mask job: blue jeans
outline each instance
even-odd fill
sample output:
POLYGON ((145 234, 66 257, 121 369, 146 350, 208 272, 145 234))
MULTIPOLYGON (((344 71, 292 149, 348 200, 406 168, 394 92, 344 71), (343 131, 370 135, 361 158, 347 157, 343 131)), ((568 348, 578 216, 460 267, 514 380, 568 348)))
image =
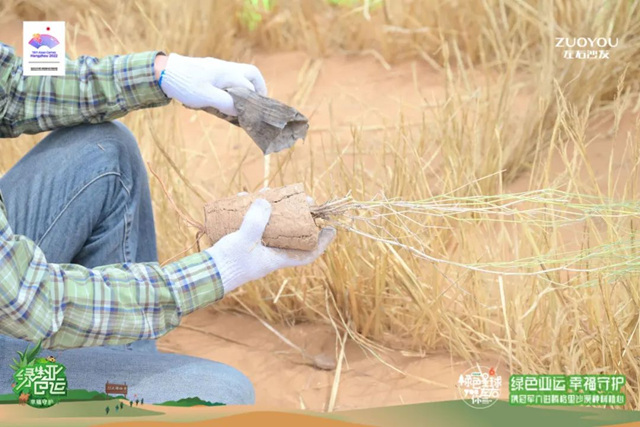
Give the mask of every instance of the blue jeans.
MULTIPOLYGON (((89 268, 116 263, 157 261, 157 254, 153 214, 147 174, 135 137, 121 122, 111 122, 94 125, 83 125, 55 130, 49 134, 0 179, 0 187, 8 213, 8 219, 14 233, 28 236, 42 249, 49 263, 77 263, 89 268)), ((187 356, 157 352, 155 341, 140 341, 126 345, 72 349, 60 351, 42 350, 43 357, 52 355, 67 367, 68 388, 104 391, 105 383, 128 383, 130 396, 135 394, 150 404, 190 397, 198 397, 206 401, 230 404, 253 404, 255 400, 253 385, 243 374, 228 366, 208 360, 187 356)), ((19 351, 24 351, 29 342, 0 335, 0 394, 11 393, 12 371, 9 366, 19 351)))

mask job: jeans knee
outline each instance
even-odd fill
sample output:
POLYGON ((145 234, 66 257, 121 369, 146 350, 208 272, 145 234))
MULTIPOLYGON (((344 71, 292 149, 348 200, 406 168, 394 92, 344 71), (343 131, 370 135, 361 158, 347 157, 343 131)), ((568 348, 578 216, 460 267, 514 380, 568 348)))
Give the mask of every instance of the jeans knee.
POLYGON ((202 382, 198 391, 202 394, 201 398, 213 402, 217 400, 225 404, 242 405, 251 405, 255 404, 255 390, 252 382, 246 375, 234 367, 217 362, 204 361, 192 365, 182 367, 180 370, 185 376, 198 379, 202 382))
POLYGON ((253 384, 248 377, 238 370, 232 367, 228 367, 234 371, 234 375, 236 379, 236 404, 249 405, 255 404, 255 390, 253 384))
POLYGON ((96 124, 86 124, 55 130, 40 143, 34 150, 34 157, 44 157, 49 161, 60 164, 63 170, 70 171, 74 170, 87 172, 90 176, 107 172, 117 172, 129 186, 137 185, 139 181, 146 179, 146 171, 136 138, 126 126, 119 121, 96 124))
POLYGON ((98 125, 102 127, 102 136, 100 144, 100 148, 107 152, 111 161, 121 173, 124 179, 132 185, 138 185, 142 180, 146 180, 146 171, 137 140, 130 130, 121 122, 115 121, 98 125))

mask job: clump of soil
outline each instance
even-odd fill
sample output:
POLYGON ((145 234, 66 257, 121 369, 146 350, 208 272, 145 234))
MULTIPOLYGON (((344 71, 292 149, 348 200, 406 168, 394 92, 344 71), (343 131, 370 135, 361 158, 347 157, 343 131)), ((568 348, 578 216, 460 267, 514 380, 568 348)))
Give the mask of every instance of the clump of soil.
POLYGON ((213 244, 224 236, 239 229, 244 217, 253 201, 258 198, 263 198, 271 203, 272 211, 270 219, 263 236, 263 243, 267 246, 285 249, 312 250, 317 247, 319 228, 315 222, 302 184, 298 183, 286 186, 218 200, 205 204, 205 232, 213 244))

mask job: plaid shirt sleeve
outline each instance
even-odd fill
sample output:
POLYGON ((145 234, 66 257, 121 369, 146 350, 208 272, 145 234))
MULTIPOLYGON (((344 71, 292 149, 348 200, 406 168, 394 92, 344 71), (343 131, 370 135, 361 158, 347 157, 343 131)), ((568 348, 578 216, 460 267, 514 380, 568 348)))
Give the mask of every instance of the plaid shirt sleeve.
POLYGON ((36 341, 42 338, 44 347, 58 349, 128 343, 141 339, 155 339, 177 326, 182 316, 222 298, 224 294, 222 283, 214 261, 207 253, 203 252, 186 257, 179 261, 160 267, 157 263, 117 264, 91 269, 69 264, 50 264, 35 243, 26 237, 13 234, 7 220, 3 204, 0 198, 0 334, 36 341))
POLYGON ((22 59, 16 55, 13 48, 0 43, 0 137, 15 137, 23 133, 32 134, 57 128, 85 123, 97 123, 113 120, 137 109, 166 105, 171 101, 159 87, 154 74, 154 60, 159 51, 109 56, 100 59, 89 56, 82 56, 75 60, 66 59, 66 76, 23 76, 22 59))

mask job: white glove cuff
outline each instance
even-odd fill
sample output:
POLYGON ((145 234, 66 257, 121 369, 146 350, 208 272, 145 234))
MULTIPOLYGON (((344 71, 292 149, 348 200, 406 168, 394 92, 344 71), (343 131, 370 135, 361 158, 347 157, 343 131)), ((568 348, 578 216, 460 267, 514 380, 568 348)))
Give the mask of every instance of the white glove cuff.
POLYGON ((187 58, 178 54, 171 53, 168 57, 161 83, 161 88, 169 98, 175 98, 180 94, 186 95, 190 92, 189 75, 185 61, 187 58))
POLYGON ((255 279, 248 277, 246 269, 242 267, 240 259, 242 257, 233 256, 237 254, 230 254, 214 245, 214 246, 206 250, 212 257, 220 275, 225 295, 245 283, 255 279))

